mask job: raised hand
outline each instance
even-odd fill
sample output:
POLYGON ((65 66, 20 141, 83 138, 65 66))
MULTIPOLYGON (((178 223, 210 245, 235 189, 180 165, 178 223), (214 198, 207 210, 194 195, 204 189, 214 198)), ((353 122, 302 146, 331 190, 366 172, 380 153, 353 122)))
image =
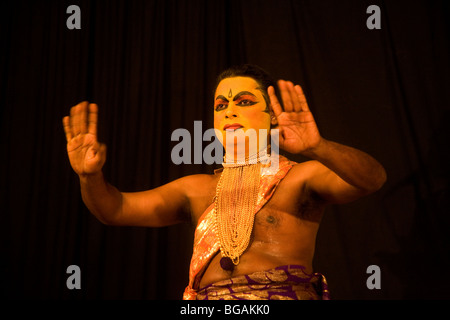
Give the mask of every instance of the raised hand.
POLYGON ((301 153, 306 155, 320 144, 322 139, 312 114, 309 109, 302 88, 298 85, 294 86, 290 81, 279 80, 278 83, 282 100, 284 105, 284 111, 275 94, 274 88, 272 86, 268 88, 268 92, 270 99, 272 108, 278 124, 276 128, 280 130, 279 140, 280 148, 293 154, 301 153))
POLYGON ((67 150, 71 166, 80 177, 94 174, 100 172, 106 160, 106 146, 97 142, 97 132, 98 106, 95 104, 90 104, 85 101, 71 108, 70 115, 63 118, 63 124, 67 142, 67 150))

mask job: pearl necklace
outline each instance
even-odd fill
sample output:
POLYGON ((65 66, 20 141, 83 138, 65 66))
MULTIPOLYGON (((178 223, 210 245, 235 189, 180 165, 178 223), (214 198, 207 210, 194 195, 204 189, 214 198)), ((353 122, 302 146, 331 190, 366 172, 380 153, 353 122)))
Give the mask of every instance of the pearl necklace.
POLYGON ((249 156, 244 159, 239 159, 235 161, 233 157, 232 156, 228 157, 225 154, 224 158, 224 162, 222 164, 224 168, 227 167, 236 167, 253 164, 257 164, 259 162, 265 164, 270 160, 270 156, 267 151, 267 147, 259 152, 249 156))
POLYGON ((215 231, 220 243, 220 250, 223 256, 220 262, 222 268, 228 271, 232 271, 239 262, 240 257, 249 245, 254 223, 255 212, 258 196, 262 168, 264 163, 270 159, 267 153, 267 148, 263 151, 240 161, 223 163, 224 168, 216 188, 215 205, 215 231))

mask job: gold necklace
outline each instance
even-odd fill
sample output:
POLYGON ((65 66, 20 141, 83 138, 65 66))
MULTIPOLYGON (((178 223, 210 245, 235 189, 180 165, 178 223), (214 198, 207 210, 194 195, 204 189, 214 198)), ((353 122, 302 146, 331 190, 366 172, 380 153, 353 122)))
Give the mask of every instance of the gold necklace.
POLYGON ((262 165, 261 161, 268 158, 266 150, 265 151, 238 163, 223 163, 224 168, 216 188, 215 205, 215 231, 220 243, 220 250, 223 256, 220 262, 221 266, 224 270, 232 271, 239 262, 240 257, 247 248, 249 244, 254 224, 255 210, 257 202, 259 189, 262 165))

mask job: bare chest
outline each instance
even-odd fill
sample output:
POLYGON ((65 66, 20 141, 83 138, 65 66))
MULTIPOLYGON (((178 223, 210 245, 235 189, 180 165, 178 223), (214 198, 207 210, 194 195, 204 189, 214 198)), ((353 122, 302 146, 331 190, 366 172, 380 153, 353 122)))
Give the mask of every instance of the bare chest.
MULTIPOLYGON (((294 226, 303 220, 316 222, 320 222, 322 216, 323 208, 321 204, 315 201, 307 195, 301 192, 302 188, 297 184, 294 186, 289 180, 289 176, 280 182, 276 190, 272 196, 257 213, 255 216, 255 228, 260 229, 275 230, 294 224, 294 226)), ((190 197, 191 215, 192 222, 196 225, 204 212, 213 204, 217 185, 220 175, 215 175, 196 189, 190 197)))

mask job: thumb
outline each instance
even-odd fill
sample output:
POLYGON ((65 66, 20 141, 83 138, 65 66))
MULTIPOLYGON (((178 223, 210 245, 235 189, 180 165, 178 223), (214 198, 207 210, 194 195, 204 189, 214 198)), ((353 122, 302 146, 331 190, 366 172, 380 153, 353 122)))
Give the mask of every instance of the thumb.
POLYGON ((95 158, 99 158, 101 159, 105 157, 106 155, 106 146, 107 145, 96 142, 88 151, 87 155, 86 155, 88 160, 91 160, 95 158))
POLYGON ((106 158, 107 148, 106 144, 100 143, 99 146, 99 151, 98 151, 102 157, 106 158))

